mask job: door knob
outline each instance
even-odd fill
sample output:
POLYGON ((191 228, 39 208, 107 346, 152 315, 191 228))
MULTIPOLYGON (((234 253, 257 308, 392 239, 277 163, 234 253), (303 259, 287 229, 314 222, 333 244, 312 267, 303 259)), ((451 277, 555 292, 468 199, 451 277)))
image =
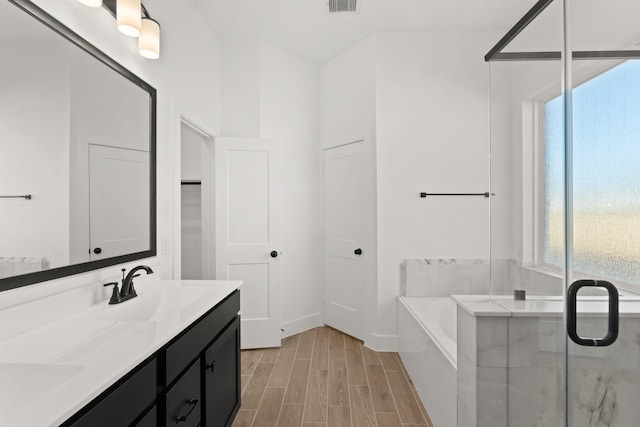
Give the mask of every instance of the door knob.
POLYGON ((359 248, 355 250, 354 253, 356 255, 362 255, 362 251, 363 253, 362 249, 359 248))
POLYGON ((276 258, 278 256, 278 252, 276 251, 271 251, 270 255, 272 258, 276 258))
POLYGON ((102 251, 103 250, 99 247, 97 247, 92 251, 96 254, 100 254, 102 251))

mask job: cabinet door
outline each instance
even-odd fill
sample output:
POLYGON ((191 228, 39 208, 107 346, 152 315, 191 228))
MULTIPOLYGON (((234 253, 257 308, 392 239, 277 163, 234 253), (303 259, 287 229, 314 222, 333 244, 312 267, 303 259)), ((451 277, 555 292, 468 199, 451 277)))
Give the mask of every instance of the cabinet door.
POLYGON ((154 405, 144 417, 136 424, 135 423, 135 427, 156 427, 157 425, 157 407, 154 405))
POLYGON ((198 359, 166 394, 166 426, 195 427, 199 425, 201 419, 200 386, 201 366, 198 359))
POLYGON ((205 411, 204 420, 206 426, 213 427, 230 426, 240 406, 241 385, 240 368, 240 318, 236 317, 234 321, 208 349, 205 354, 205 411))

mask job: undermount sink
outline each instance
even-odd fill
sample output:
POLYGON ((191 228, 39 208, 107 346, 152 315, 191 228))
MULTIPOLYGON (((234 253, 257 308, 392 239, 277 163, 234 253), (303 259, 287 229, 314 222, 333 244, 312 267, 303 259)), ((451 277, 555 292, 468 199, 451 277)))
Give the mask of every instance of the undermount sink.
POLYGON ((9 414, 17 408, 25 406, 25 402, 34 401, 43 395, 53 392, 58 386, 67 381, 82 370, 82 366, 70 365, 55 365, 33 364, 9 363, 0 363, 0 383, 4 384, 0 389, 0 414, 9 414))
POLYGON ((167 286, 159 289, 141 293, 136 298, 117 305, 111 306, 106 314, 100 317, 111 320, 120 321, 152 321, 164 316, 181 311, 207 293, 210 289, 206 288, 184 286, 167 286))

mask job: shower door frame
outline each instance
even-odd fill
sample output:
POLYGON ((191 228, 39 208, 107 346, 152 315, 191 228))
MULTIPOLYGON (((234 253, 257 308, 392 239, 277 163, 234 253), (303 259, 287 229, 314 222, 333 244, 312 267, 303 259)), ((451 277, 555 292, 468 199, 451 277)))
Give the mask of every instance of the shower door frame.
MULTIPOLYGON (((569 319, 569 311, 575 312, 575 298, 578 291, 570 289, 573 282, 573 153, 572 91, 573 87, 572 64, 574 60, 617 60, 640 59, 640 50, 610 50, 576 51, 571 50, 569 32, 569 0, 558 0, 563 2, 563 51, 504 52, 504 49, 548 7, 552 4, 555 0, 538 0, 512 28, 502 37, 484 57, 485 62, 502 61, 562 61, 562 79, 561 83, 563 100, 565 157, 564 168, 564 254, 564 266, 562 271, 564 308, 563 313, 563 360, 564 426, 570 427, 570 403, 571 389, 569 376, 571 362, 570 345, 570 328, 573 332, 572 339, 581 339, 575 335, 575 317, 569 319), (573 305, 568 297, 568 292, 574 296, 573 305)), ((617 293, 615 310, 617 318, 617 293)), ((610 293, 610 309, 613 296, 610 293)))

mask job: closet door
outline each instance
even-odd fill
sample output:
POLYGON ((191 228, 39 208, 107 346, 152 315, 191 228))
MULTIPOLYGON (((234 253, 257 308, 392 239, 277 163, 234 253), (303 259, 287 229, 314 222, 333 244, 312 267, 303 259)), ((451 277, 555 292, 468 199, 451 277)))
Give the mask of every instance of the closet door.
POLYGON ((281 252, 280 241, 280 181, 279 151, 277 142, 265 140, 238 138, 220 138, 215 140, 215 176, 216 278, 222 280, 243 280, 241 299, 242 332, 242 348, 279 347, 281 342, 280 273, 281 252))
POLYGON ((326 324, 359 339, 364 339, 364 297, 365 259, 371 255, 369 247, 365 247, 364 230, 365 222, 364 191, 366 187, 364 177, 363 141, 324 150, 323 185, 324 272, 324 312, 326 324))

